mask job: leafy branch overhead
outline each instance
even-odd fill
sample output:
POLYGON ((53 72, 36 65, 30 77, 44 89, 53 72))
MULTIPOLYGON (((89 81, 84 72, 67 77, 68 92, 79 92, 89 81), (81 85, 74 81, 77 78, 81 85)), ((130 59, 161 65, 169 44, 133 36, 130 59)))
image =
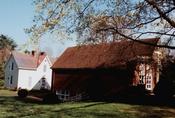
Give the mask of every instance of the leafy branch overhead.
POLYGON ((58 35, 62 38, 66 38, 72 33, 77 33, 79 37, 78 38, 78 43, 95 43, 113 41, 119 39, 127 39, 131 40, 136 41, 142 38, 149 37, 161 37, 165 41, 164 45, 158 45, 156 46, 175 49, 175 47, 170 45, 175 38, 175 1, 173 0, 120 0, 42 0, 34 0, 34 4, 36 9, 36 14, 34 18, 34 25, 30 28, 25 31, 31 35, 32 37, 38 37, 34 39, 39 39, 44 33, 49 32, 58 35))
POLYGON ((9 37, 4 35, 0 35, 0 50, 6 48, 10 50, 14 50, 15 48, 16 46, 17 48, 17 44, 13 41, 15 40, 13 40, 9 37))
POLYGON ((0 36, 0 52, 1 50, 0 59, 0 82, 2 78, 3 80, 4 78, 4 67, 5 63, 4 63, 8 57, 9 56, 9 52, 12 50, 14 50, 17 45, 14 41, 15 40, 13 40, 7 36, 6 36, 2 34, 0 36))

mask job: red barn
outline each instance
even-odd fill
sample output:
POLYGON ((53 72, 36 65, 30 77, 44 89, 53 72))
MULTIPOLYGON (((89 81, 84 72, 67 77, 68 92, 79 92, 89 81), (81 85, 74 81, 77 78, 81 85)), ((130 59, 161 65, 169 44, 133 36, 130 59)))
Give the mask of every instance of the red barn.
MULTIPOLYGON (((111 96, 115 95, 120 91, 130 86, 144 85, 146 90, 152 91, 154 89, 155 85, 159 80, 159 68, 161 63, 160 60, 161 53, 159 49, 154 46, 131 41, 118 41, 120 42, 105 43, 93 45, 87 45, 72 47, 68 48, 57 60, 52 67, 53 71, 52 90, 58 94, 61 99, 66 99, 70 97, 70 96, 74 96, 78 95, 85 94, 92 98, 98 98, 111 96)), ((151 44, 155 45, 160 41, 157 37, 152 39, 143 39, 143 41, 151 44)))

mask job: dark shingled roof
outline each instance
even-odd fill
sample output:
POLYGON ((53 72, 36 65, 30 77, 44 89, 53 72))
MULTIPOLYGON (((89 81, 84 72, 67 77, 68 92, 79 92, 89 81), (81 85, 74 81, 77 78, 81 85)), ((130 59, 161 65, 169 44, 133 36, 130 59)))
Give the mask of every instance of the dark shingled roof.
MULTIPOLYGON (((121 41, 119 42, 105 43, 93 45, 87 45, 72 47, 68 48, 57 60, 53 65, 52 68, 59 69, 75 69, 90 68, 88 69, 97 68, 103 68, 114 67, 118 66, 125 65, 126 62, 138 56, 152 56, 153 53, 155 49, 155 46, 147 45, 140 43, 132 41, 121 41)), ((157 44, 159 40, 159 38, 152 38, 148 39, 144 39, 141 41, 148 42, 153 44, 157 44)))

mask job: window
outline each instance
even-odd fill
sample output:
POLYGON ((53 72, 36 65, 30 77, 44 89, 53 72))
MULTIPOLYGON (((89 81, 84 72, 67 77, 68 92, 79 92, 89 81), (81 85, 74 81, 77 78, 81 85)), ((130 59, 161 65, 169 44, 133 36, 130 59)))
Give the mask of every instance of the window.
POLYGON ((147 88, 151 88, 151 85, 147 85, 147 88))
POLYGON ((146 75, 146 89, 151 90, 152 88, 152 70, 149 70, 147 74, 146 75))
POLYGON ((147 76, 147 83, 150 84, 152 80, 151 81, 151 76, 147 76))
POLYGON ((69 91, 67 90, 58 90, 60 91, 56 91, 56 94, 60 100, 67 100, 69 97, 69 91))
POLYGON ((140 84, 144 84, 145 82, 145 65, 144 64, 140 64, 139 69, 139 74, 140 80, 140 84))
POLYGON ((152 78, 152 70, 150 65, 148 64, 143 64, 143 63, 139 65, 139 74, 140 80, 140 84, 151 84, 152 78))
POLYGON ((10 80, 10 84, 14 83, 13 82, 13 76, 11 76, 10 80))
POLYGON ((147 80, 147 84, 151 84, 151 81, 147 80))
POLYGON ((144 84, 144 82, 145 76, 144 75, 140 75, 140 84, 144 84))
POLYGON ((47 70, 47 66, 45 64, 43 70, 45 73, 47 70))
POLYGON ((47 89, 46 82, 46 78, 42 78, 41 81, 41 89, 47 89))
POLYGON ((14 63, 12 61, 11 70, 15 69, 14 68, 14 63))

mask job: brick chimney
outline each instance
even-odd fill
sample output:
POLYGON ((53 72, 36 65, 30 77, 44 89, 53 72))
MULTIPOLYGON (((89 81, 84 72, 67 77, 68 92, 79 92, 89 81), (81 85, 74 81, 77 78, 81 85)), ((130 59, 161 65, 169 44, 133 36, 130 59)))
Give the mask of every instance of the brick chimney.
POLYGON ((36 55, 36 51, 32 50, 32 51, 31 53, 34 58, 36 55))
POLYGON ((45 53, 46 52, 40 52, 40 56, 43 56, 45 53))

